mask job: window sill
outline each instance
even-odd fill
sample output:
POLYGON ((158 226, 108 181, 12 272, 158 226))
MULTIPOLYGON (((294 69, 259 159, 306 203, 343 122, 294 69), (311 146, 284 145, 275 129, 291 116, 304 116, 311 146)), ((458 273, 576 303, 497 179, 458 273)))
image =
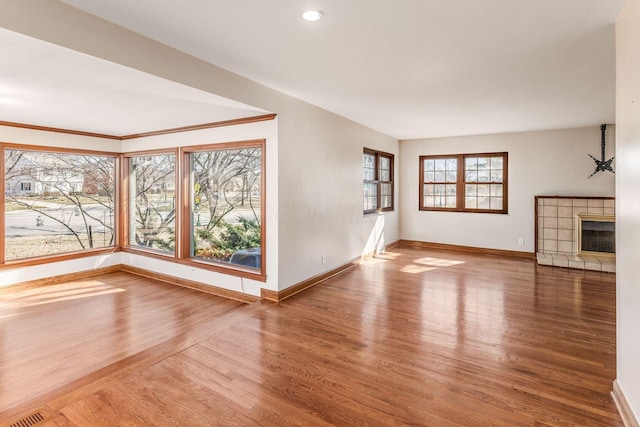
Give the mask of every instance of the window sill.
POLYGON ((446 212, 467 213, 471 213, 475 214, 479 213, 490 214, 497 214, 508 215, 508 211, 483 210, 468 210, 445 208, 428 208, 420 207, 419 209, 420 211, 439 212, 446 212))
POLYGON ((112 247, 95 249, 72 252, 68 252, 56 255, 47 255, 38 257, 13 260, 7 260, 0 266, 0 270, 6 269, 27 267, 32 266, 58 262, 79 259, 93 256, 113 253, 118 252, 122 249, 114 246, 112 247))
POLYGON ((178 259, 171 253, 163 253, 158 251, 142 249, 128 246, 122 249, 125 252, 173 263, 190 266, 201 269, 258 281, 262 282, 266 282, 267 278, 266 273, 255 270, 246 269, 239 266, 237 267, 231 264, 226 264, 211 262, 194 258, 178 259))

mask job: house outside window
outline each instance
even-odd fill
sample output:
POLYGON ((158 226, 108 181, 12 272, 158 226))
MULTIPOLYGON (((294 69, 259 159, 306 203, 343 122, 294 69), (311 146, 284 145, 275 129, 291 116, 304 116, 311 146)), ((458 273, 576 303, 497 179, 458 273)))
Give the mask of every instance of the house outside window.
POLYGON ((5 262, 116 247, 116 226, 114 214, 116 210, 116 178, 117 156, 112 154, 78 150, 77 152, 30 149, 7 145, 4 149, 4 222, 5 226, 2 258, 5 262))

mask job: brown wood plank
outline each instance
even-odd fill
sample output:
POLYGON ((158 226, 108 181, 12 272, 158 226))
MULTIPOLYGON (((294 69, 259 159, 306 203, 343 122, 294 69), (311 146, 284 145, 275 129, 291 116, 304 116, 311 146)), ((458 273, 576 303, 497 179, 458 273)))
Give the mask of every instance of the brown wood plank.
MULTIPOLYGON (((156 354, 125 365, 130 369, 104 378, 96 372, 93 384, 51 401, 45 408, 53 414, 45 426, 154 425, 322 426, 335 425, 530 426, 623 426, 610 394, 615 376, 615 275, 542 266, 523 259, 401 246, 276 304, 264 302, 243 305, 204 295, 209 304, 222 304, 211 312, 201 306, 188 314, 192 319, 177 328, 162 308, 152 309, 153 305, 193 304, 199 294, 121 272, 94 279, 106 279, 111 286, 120 287, 127 281, 139 294, 127 314, 106 297, 90 308, 105 315, 112 309, 134 322, 153 323, 183 332, 196 327, 201 315, 211 326, 197 331, 184 345, 166 344, 174 351, 146 350, 156 354)), ((86 337, 99 337, 122 353, 127 347, 116 329, 94 324, 75 342, 60 346, 82 353, 84 347, 102 347, 86 337)), ((40 340, 42 334, 63 334, 63 327, 44 325, 25 329, 25 335, 9 334, 11 342, 40 340)), ((69 302, 81 315, 87 308, 80 298, 69 302)), ((38 305, 23 305, 19 309, 38 310, 38 305)), ((150 343, 140 336, 141 349, 150 343)), ((46 342, 55 351, 54 341, 46 342)))
POLYGON ((177 337, 184 339, 186 333, 245 304, 123 273, 113 273, 89 279, 25 290, 20 292, 0 294, 0 318, 2 322, 0 346, 0 414, 0 421, 9 418, 26 403, 113 364, 177 337))

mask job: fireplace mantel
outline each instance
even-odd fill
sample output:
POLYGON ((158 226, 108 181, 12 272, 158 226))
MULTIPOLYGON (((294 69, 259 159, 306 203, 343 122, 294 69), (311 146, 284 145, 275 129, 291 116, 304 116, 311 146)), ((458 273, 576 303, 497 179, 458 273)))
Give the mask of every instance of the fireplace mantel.
POLYGON ((536 254, 539 264, 590 270, 610 272, 615 272, 615 255, 609 254, 579 254, 578 239, 577 231, 579 215, 594 218, 615 218, 615 199, 611 197, 550 196, 535 196, 535 238, 536 254))

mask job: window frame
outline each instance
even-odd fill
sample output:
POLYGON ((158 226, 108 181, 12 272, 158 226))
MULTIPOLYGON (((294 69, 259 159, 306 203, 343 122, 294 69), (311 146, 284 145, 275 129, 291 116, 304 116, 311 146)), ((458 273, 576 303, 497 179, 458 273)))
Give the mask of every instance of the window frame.
POLYGON ((368 180, 364 179, 364 159, 363 162, 363 200, 363 214, 366 215, 374 213, 394 211, 395 202, 394 175, 395 162, 393 154, 377 150, 370 149, 365 147, 363 150, 363 155, 370 155, 375 157, 374 180, 368 180), (376 209, 364 209, 364 188, 365 184, 374 184, 376 187, 376 209), (384 184, 390 185, 391 191, 390 197, 391 199, 391 204, 387 207, 381 207, 382 197, 382 185, 384 184), (380 179, 381 165, 381 158, 387 158, 390 164, 389 171, 390 180, 383 181, 380 179))
POLYGON ((420 211, 433 211, 479 213, 504 214, 508 214, 508 152, 491 152, 489 153, 473 153, 438 155, 425 155, 419 156, 419 202, 418 206, 420 211), (502 182, 494 182, 490 181, 482 184, 498 184, 502 185, 502 196, 503 202, 502 209, 469 208, 465 208, 466 185, 477 183, 472 181, 467 183, 465 173, 466 159, 471 158, 480 158, 482 157, 501 157, 503 164, 502 182), (431 159, 456 159, 457 163, 456 176, 456 182, 448 184, 455 184, 456 188, 456 205, 454 208, 448 207, 440 207, 424 206, 424 185, 432 183, 424 181, 424 160, 429 160, 431 159))
MULTIPOLYGON (((0 175, 2 179, 0 183, 0 191, 5 195, 5 150, 14 150, 77 155, 93 155, 113 158, 114 163, 114 244, 107 247, 44 255, 36 257, 11 260, 5 260, 5 238, 0 239, 0 269, 31 266, 70 260, 123 251, 216 272, 263 282, 267 281, 267 241, 266 206, 267 200, 266 139, 256 139, 244 141, 228 142, 155 150, 150 150, 122 153, 91 150, 0 142, 0 175), (261 193, 260 207, 261 259, 261 269, 244 268, 241 266, 212 262, 189 256, 190 238, 190 178, 189 157, 191 152, 243 148, 259 148, 261 153, 261 175, 260 179, 261 193), (129 211, 129 159, 147 154, 151 155, 176 153, 176 191, 175 253, 128 245, 129 211)), ((5 200, 4 195, 0 205, 0 231, 5 233, 5 200)))
POLYGON ((7 268, 24 267, 76 259, 103 254, 118 252, 121 248, 120 231, 121 227, 120 200, 121 157, 120 153, 93 150, 69 148, 13 143, 0 143, 0 177, 1 175, 0 190, 3 198, 0 203, 0 231, 2 235, 0 242, 0 269, 7 268), (113 245, 97 248, 87 248, 75 251, 71 251, 12 260, 7 260, 5 254, 6 249, 5 240, 6 193, 5 156, 7 150, 11 150, 82 156, 95 156, 112 158, 114 163, 114 191, 113 198, 114 214, 113 218, 114 240, 113 245))
POLYGON ((143 253, 146 255, 163 259, 169 258, 176 259, 178 256, 178 249, 180 238, 181 228, 179 227, 182 210, 179 205, 181 199, 179 181, 180 183, 181 169, 180 154, 178 148, 166 149, 150 150, 122 153, 122 175, 120 180, 122 187, 121 196, 122 216, 120 234, 120 240, 123 251, 143 253), (175 178, 174 182, 175 192, 175 218, 174 222, 175 238, 174 251, 172 252, 159 250, 130 244, 130 230, 131 222, 130 211, 131 207, 130 192, 132 183, 130 179, 131 174, 130 163, 131 158, 146 156, 171 155, 172 153, 175 157, 175 170, 174 174, 175 178))
POLYGON ((225 142, 203 145, 199 145, 180 147, 179 160, 182 172, 179 178, 181 215, 177 226, 182 232, 176 236, 176 245, 178 257, 177 261, 186 264, 209 270, 256 280, 264 282, 267 278, 267 271, 266 267, 267 257, 266 220, 266 199, 267 195, 266 178, 267 173, 266 166, 266 139, 256 139, 241 141, 225 142), (235 150, 247 148, 259 148, 261 152, 260 162, 261 166, 260 187, 261 188, 260 213, 261 263, 260 269, 246 268, 236 265, 202 259, 191 255, 192 236, 193 232, 191 228, 191 191, 192 185, 191 154, 193 153, 217 150, 235 150))

